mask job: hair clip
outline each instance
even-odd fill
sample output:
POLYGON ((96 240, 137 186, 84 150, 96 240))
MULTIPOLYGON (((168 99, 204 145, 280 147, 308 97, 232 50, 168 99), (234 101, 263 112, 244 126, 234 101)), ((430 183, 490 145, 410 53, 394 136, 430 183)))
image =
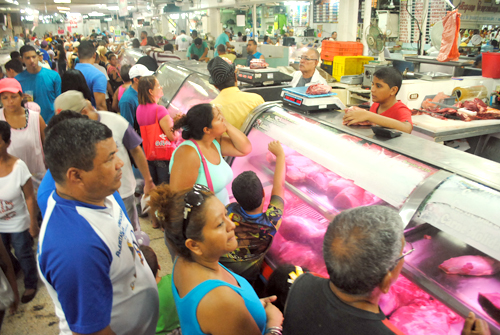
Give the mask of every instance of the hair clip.
POLYGON ((297 277, 298 277, 304 273, 301 267, 299 266, 295 266, 295 271, 290 272, 289 274, 289 278, 287 281, 288 283, 293 284, 293 283, 297 277))

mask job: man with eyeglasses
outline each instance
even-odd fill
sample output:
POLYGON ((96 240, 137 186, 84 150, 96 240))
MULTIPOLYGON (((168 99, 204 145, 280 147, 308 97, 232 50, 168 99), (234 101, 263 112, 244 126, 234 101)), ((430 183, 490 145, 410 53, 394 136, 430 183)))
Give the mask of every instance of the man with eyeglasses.
POLYGON ((312 48, 311 48, 304 52, 300 58, 299 72, 298 70, 293 74, 293 78, 290 85, 293 87, 298 87, 309 86, 315 84, 327 84, 326 80, 321 76, 319 72, 316 68, 319 62, 320 56, 318 51, 312 48))
MULTIPOLYGON (((329 278, 321 278, 308 273, 302 275, 295 280, 290 290, 285 310, 283 330, 284 335, 304 334, 327 335, 341 334, 345 335, 370 334, 385 335, 404 334, 390 323, 379 307, 379 302, 381 295, 388 293, 390 287, 397 279, 403 266, 405 257, 415 250, 411 245, 405 246, 403 231, 403 223, 397 211, 384 206, 366 206, 344 211, 337 215, 328 227, 324 238, 323 253, 329 278)), ((476 320, 472 312, 464 324, 463 335, 482 334, 489 334, 487 323, 482 320, 476 320)))

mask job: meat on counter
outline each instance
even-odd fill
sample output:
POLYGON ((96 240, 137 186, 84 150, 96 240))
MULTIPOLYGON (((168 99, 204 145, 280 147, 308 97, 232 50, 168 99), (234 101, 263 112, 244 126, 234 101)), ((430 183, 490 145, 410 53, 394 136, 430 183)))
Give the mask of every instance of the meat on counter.
POLYGON ((311 95, 321 95, 325 94, 330 93, 332 89, 329 85, 325 84, 315 84, 309 86, 306 91, 306 94, 311 95))
POLYGON ((485 311, 496 320, 500 323, 500 293, 496 292, 492 293, 479 293, 478 297, 478 301, 485 311))
POLYGON ((439 267, 442 270, 448 274, 454 274, 470 276, 487 276, 497 274, 500 270, 500 262, 497 261, 489 257, 483 256, 476 256, 466 255, 468 256, 463 256, 452 258, 443 262, 439 267))

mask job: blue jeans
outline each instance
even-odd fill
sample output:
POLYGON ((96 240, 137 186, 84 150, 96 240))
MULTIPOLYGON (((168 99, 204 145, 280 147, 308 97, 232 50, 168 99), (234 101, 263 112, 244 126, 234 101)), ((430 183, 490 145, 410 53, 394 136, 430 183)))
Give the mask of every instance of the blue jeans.
POLYGON ((151 176, 155 185, 159 185, 163 183, 169 183, 169 177, 170 179, 169 170, 169 161, 148 161, 148 165, 151 176))
POLYGON ((34 253, 32 249, 33 241, 28 229, 27 231, 16 233, 1 233, 2 240, 12 261, 13 265, 15 269, 20 267, 23 271, 24 275, 24 281, 25 289, 36 289, 37 287, 38 278, 36 262, 34 253), (11 245, 14 249, 16 258, 11 254, 11 245))

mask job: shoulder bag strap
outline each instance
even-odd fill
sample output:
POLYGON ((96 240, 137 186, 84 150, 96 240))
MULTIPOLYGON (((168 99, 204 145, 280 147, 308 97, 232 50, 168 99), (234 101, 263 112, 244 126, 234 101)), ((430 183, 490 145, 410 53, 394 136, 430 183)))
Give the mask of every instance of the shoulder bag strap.
POLYGON ((196 141, 192 140, 191 140, 196 146, 197 149, 201 157, 202 162, 204 169, 205 174, 207 181, 207 185, 212 192, 214 192, 214 190, 211 178, 207 164, 203 154, 200 149, 196 141))

